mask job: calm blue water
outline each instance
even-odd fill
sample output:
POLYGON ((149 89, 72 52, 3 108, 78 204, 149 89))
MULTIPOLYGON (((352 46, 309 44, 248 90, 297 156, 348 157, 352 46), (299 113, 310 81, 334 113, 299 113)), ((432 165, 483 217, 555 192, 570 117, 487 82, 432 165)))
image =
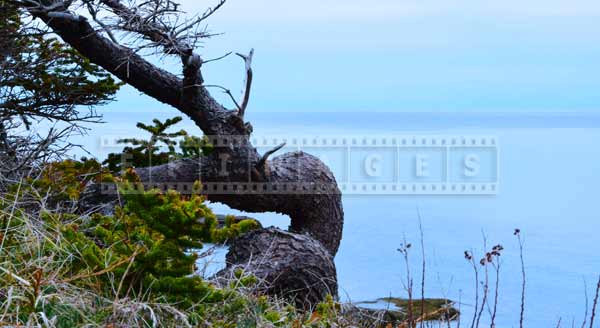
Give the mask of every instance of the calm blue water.
MULTIPOLYGON (((397 250, 404 237, 415 246, 411 249, 409 266, 413 269, 417 294, 420 292, 420 257, 417 207, 422 217, 426 258, 426 297, 445 297, 462 300, 463 322, 470 321, 475 284, 472 269, 463 256, 463 252, 470 249, 482 254, 484 234, 489 247, 501 243, 504 247, 501 264, 498 327, 518 327, 520 288, 520 269, 517 240, 513 235, 514 228, 520 228, 525 242, 525 260, 527 273, 526 322, 528 327, 556 326, 558 319, 570 326, 573 319, 579 327, 585 311, 584 280, 587 280, 588 294, 593 297, 593 288, 600 272, 600 260, 597 234, 600 229, 600 114, 543 114, 529 115, 507 114, 405 114, 383 113, 366 116, 360 113, 337 114, 333 113, 254 113, 248 118, 261 135, 290 133, 310 136, 341 135, 398 134, 494 135, 499 142, 499 193, 494 196, 435 196, 347 195, 343 197, 345 216, 344 237, 336 260, 342 299, 364 301, 392 295, 401 297, 406 295, 403 285, 405 263, 397 250)), ((116 149, 100 148, 100 137, 107 135, 132 135, 135 121, 148 121, 154 117, 170 117, 165 113, 109 113, 104 117, 108 124, 92 130, 89 136, 80 140, 92 153, 103 154, 116 149)), ((268 213, 253 216, 261 219, 264 225, 286 226, 290 221, 283 216, 268 213)), ((214 204, 215 212, 230 212, 224 206, 214 204)), ((191 123, 185 122, 184 128, 195 131, 191 123)), ((220 252, 216 260, 222 259, 224 252, 220 252)))

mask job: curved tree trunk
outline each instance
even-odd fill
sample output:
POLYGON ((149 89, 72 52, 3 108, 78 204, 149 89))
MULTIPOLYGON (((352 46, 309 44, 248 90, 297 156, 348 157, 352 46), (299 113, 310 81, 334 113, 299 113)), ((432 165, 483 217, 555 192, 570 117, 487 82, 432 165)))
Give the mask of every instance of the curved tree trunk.
POLYGON ((232 244, 226 258, 228 267, 216 274, 218 278, 223 278, 226 283, 236 276, 236 271, 240 269, 246 272, 250 272, 259 278, 257 288, 260 293, 274 294, 287 299, 292 299, 298 307, 308 309, 328 295, 337 295, 338 290, 335 264, 331 255, 315 240, 305 235, 291 233, 271 227, 250 232, 236 239, 232 244))
POLYGON ((294 152, 281 155, 268 162, 268 174, 256 183, 240 180, 239 176, 225 175, 226 172, 239 172, 244 174, 243 166, 248 166, 248 161, 229 161, 225 164, 219 162, 218 157, 228 153, 213 154, 201 160, 181 160, 168 164, 136 170, 142 181, 159 186, 165 184, 169 187, 176 187, 178 183, 192 183, 197 180, 202 181, 209 200, 223 203, 233 208, 248 212, 275 212, 287 215, 291 218, 290 231, 309 234, 321 243, 333 256, 337 252, 342 235, 343 221, 343 211, 340 193, 332 173, 318 158, 303 152, 294 152), (225 165, 230 168, 223 171, 225 165))
MULTIPOLYGON (((343 214, 340 192, 331 171, 317 158, 302 152, 287 153, 268 162, 267 158, 271 151, 261 157, 250 142, 252 126, 243 119, 248 93, 243 106, 235 110, 228 110, 213 99, 204 86, 201 71, 203 60, 184 44, 168 44, 172 47, 176 46, 183 65, 183 79, 157 67, 145 60, 134 51, 112 41, 93 28, 85 17, 69 12, 68 7, 72 2, 46 1, 51 4, 40 7, 37 1, 23 0, 32 5, 26 9, 34 16, 42 20, 67 43, 94 63, 102 67, 141 92, 173 107, 190 117, 203 132, 212 139, 215 150, 211 155, 197 159, 180 160, 169 164, 136 170, 144 182, 165 184, 188 183, 201 180, 210 199, 247 212, 277 212, 289 215, 291 219, 290 231, 308 234, 321 243, 313 243, 311 238, 306 236, 288 239, 278 239, 282 245, 293 240, 289 247, 283 247, 291 260, 302 258, 303 250, 311 248, 316 255, 318 247, 324 247, 332 257, 336 254, 342 236, 343 214), (293 246, 305 243, 307 248, 293 246)), ((111 8, 114 15, 128 21, 142 20, 134 10, 130 9, 117 0, 100 0, 103 4, 111 8)), ((152 26, 146 29, 142 28, 134 32, 158 43, 175 42, 161 26, 152 26)), ((247 250, 259 252, 268 256, 261 248, 264 243, 246 238, 247 250)), ((236 254, 243 254, 244 242, 240 241, 234 249, 236 254)), ((249 80, 251 81, 250 56, 245 57, 249 80)), ((232 256, 238 261, 246 256, 232 256)), ((326 261, 321 263, 326 267, 332 264, 326 261)), ((262 239, 265 233, 274 233, 269 230, 260 234, 262 239)), ((302 265, 302 260, 295 265, 302 265)))

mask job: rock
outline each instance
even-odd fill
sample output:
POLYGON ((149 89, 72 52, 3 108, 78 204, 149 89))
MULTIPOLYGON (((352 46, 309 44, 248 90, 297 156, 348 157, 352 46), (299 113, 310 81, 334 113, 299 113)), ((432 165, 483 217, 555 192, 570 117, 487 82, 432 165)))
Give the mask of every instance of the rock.
MULTIPOLYGON (((344 304, 342 307, 343 314, 349 318, 353 323, 363 327, 385 327, 388 325, 396 325, 408 322, 408 318, 408 300, 391 297, 387 297, 372 301, 362 302, 354 304, 344 304)), ((440 321, 455 320, 459 314, 458 310, 453 307, 454 303, 450 300, 444 299, 425 299, 423 308, 425 315, 421 316, 421 299, 412 300, 413 308, 413 317, 416 322, 423 321, 440 321)))

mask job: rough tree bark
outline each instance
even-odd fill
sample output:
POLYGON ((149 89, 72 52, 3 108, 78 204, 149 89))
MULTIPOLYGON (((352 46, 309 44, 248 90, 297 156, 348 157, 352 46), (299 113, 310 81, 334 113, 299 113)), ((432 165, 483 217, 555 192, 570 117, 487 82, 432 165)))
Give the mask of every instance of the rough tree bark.
POLYGON ((338 290, 335 267, 332 256, 318 242, 306 235, 292 233, 271 227, 250 232, 234 240, 225 259, 230 265, 216 275, 228 282, 238 268, 251 272, 262 279, 258 284, 258 291, 263 293, 274 294, 295 300, 296 305, 301 308, 308 308, 320 301, 327 295, 337 295, 338 290))
MULTIPOLYGON (((201 73, 202 59, 190 48, 166 41, 164 32, 155 28, 135 31, 154 41, 168 43, 165 48, 180 55, 183 66, 183 79, 153 65, 132 50, 116 43, 112 34, 107 37, 93 27, 85 17, 69 12, 68 5, 72 2, 48 1, 42 2, 27 0, 29 13, 43 21, 66 42, 83 55, 143 93, 184 113, 208 136, 214 139, 215 152, 200 159, 187 159, 160 166, 137 170, 142 180, 149 183, 191 183, 200 179, 206 186, 210 199, 247 212, 276 212, 286 214, 291 218, 290 231, 303 236, 268 230, 262 230, 244 237, 235 243, 228 258, 232 265, 244 265, 274 287, 268 291, 288 293, 291 289, 304 300, 316 301, 328 292, 337 293, 333 260, 342 237, 343 213, 340 193, 333 174, 318 158, 302 152, 287 153, 268 161, 269 152, 261 157, 250 141, 252 126, 243 119, 249 88, 248 84, 243 106, 235 110, 228 110, 216 101, 206 89, 201 73), (261 267, 249 262, 251 253, 259 253, 269 265, 261 267), (249 181, 278 190, 267 193, 247 187, 249 181), (266 251, 266 236, 273 236, 277 251, 266 251), (222 186, 219 192, 210 192, 213 185, 222 186), (328 280, 327 284, 322 284, 322 277, 328 280), (319 278, 314 272, 325 275, 319 278), (306 290, 299 293, 298 288, 306 290)), ((135 21, 135 12, 121 4, 119 0, 101 0, 117 15, 135 21)), ((247 70, 251 64, 246 57, 247 70)), ((251 81, 251 69, 248 73, 251 81)))

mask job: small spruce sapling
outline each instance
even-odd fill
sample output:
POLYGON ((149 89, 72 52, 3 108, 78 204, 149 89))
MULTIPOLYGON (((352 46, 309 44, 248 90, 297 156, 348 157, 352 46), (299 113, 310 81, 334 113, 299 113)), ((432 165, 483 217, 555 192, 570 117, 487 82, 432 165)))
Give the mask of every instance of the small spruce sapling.
POLYGON ((138 121, 136 127, 149 133, 150 139, 127 138, 118 140, 118 144, 126 144, 121 153, 111 153, 104 162, 112 172, 117 172, 126 169, 124 161, 128 161, 128 165, 135 167, 145 167, 164 164, 174 159, 184 157, 198 157, 211 150, 207 138, 202 138, 191 136, 183 129, 175 132, 166 132, 183 119, 177 116, 163 122, 158 119, 153 119, 153 125, 147 125, 138 121), (177 141, 183 137, 179 142, 181 153, 178 153, 176 149, 177 141), (165 146, 168 151, 161 151, 165 146))

